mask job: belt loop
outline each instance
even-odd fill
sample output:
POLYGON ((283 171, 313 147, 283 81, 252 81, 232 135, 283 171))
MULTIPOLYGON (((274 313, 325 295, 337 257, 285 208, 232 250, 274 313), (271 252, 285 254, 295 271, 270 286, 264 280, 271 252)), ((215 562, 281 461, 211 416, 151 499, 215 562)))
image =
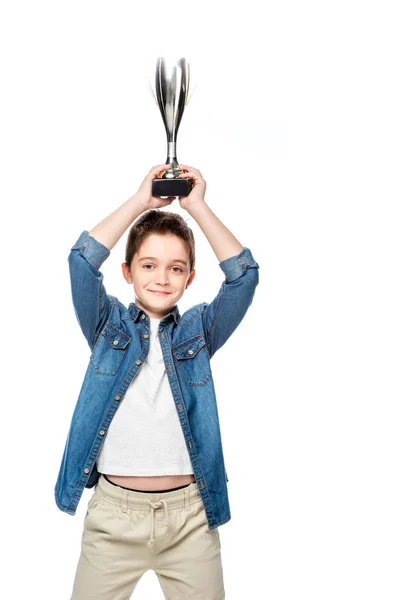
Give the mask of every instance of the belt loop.
POLYGON ((121 488, 122 492, 121 499, 121 508, 122 512, 127 513, 128 503, 128 490, 124 489, 121 488))

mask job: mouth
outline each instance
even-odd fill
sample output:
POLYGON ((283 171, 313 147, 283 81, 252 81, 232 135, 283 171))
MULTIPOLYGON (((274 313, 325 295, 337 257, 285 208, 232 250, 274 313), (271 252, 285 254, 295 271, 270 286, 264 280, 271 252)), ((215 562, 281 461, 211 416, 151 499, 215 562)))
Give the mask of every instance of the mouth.
POLYGON ((163 295, 168 295, 171 293, 169 292, 164 292, 152 290, 148 290, 152 293, 156 293, 154 294, 165 296, 163 295))

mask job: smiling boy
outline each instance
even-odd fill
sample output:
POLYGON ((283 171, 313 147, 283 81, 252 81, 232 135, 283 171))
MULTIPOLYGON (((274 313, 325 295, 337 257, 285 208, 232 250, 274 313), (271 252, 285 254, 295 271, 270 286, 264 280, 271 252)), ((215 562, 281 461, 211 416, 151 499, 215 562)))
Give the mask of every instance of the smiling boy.
POLYGON ((225 275, 225 280, 213 301, 199 303, 180 315, 177 303, 195 277, 195 247, 193 234, 180 215, 157 210, 171 203, 175 198, 156 198, 151 195, 152 180, 165 165, 157 165, 151 169, 136 194, 89 232, 84 231, 72 248, 69 258, 73 304, 78 321, 91 349, 90 361, 73 416, 55 489, 57 507, 74 515, 84 489, 96 486, 86 512, 81 552, 74 581, 73 600, 106 598, 116 600, 129 597, 143 574, 150 569, 155 570, 166 598, 182 599, 190 597, 216 600, 225 599, 218 527, 231 519, 216 399, 210 360, 238 326, 252 301, 258 281, 258 263, 214 214, 204 200, 206 183, 198 169, 182 165, 182 176, 192 178, 194 185, 189 196, 179 198, 180 205, 194 218, 207 238, 225 275), (128 237, 122 272, 127 283, 133 286, 135 302, 126 307, 115 297, 106 293, 100 267, 122 235, 134 221, 128 237))

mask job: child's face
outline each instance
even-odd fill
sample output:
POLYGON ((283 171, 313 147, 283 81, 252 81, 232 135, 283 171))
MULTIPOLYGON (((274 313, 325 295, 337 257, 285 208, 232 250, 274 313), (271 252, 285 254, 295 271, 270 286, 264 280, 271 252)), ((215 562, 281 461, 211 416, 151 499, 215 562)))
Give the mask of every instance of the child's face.
POLYGON ((189 273, 189 252, 183 241, 178 237, 172 234, 151 234, 146 238, 133 258, 130 271, 124 262, 122 266, 124 277, 128 283, 133 284, 136 305, 144 310, 153 318, 162 318, 169 313, 191 283, 195 275, 195 270, 189 273))

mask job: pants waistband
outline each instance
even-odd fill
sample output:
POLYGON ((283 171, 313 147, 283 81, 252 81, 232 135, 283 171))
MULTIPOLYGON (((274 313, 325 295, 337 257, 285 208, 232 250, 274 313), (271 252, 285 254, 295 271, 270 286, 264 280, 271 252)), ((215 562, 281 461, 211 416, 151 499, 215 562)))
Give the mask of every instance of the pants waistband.
POLYGON ((140 509, 143 511, 150 510, 150 501, 156 502, 162 499, 167 502, 170 508, 181 508, 202 500, 196 481, 183 488, 171 491, 157 492, 144 492, 130 489, 115 485, 107 480, 102 473, 100 475, 95 490, 99 496, 114 504, 121 506, 123 510, 126 508, 140 509))
POLYGON ((151 528, 150 539, 148 543, 150 548, 154 541, 154 514, 155 510, 163 507, 164 511, 165 520, 168 525, 169 522, 168 511, 175 509, 182 508, 189 511, 193 505, 203 501, 196 481, 183 488, 172 491, 147 493, 133 490, 114 485, 107 480, 101 473, 95 488, 95 492, 99 497, 119 506, 123 512, 127 513, 128 509, 137 510, 144 512, 150 512, 151 522, 151 528))

